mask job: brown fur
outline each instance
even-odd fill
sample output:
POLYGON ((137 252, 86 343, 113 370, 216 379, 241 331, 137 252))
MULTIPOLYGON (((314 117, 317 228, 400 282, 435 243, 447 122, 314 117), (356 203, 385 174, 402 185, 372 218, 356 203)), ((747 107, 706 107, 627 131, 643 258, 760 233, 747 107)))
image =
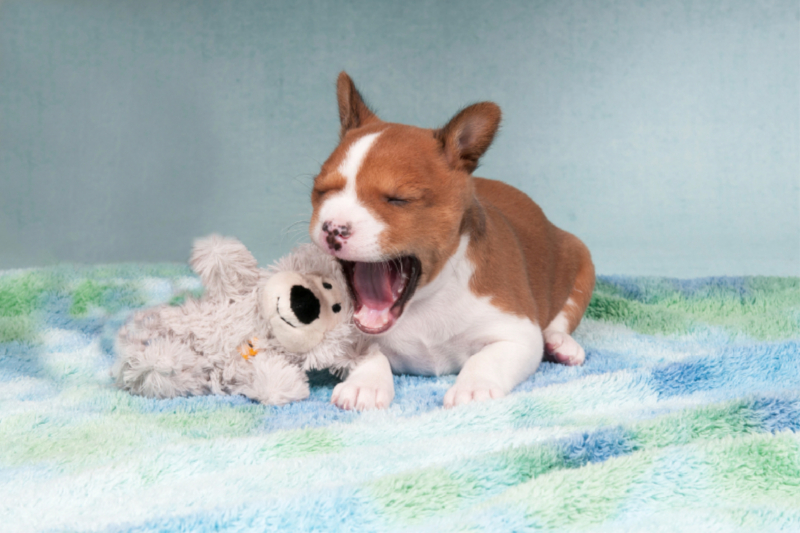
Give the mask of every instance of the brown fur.
POLYGON ((341 125, 340 136, 342 140, 348 131, 368 125, 372 123, 380 122, 380 120, 369 108, 364 102, 362 97, 349 77, 346 73, 341 72, 337 80, 337 98, 341 125))
POLYGON ((479 296, 488 296, 493 304, 506 312, 527 317, 544 329, 562 309, 568 316, 570 333, 577 326, 589 303, 595 280, 594 269, 588 249, 580 240, 550 223, 536 204, 521 191, 501 182, 470 176, 480 157, 490 145, 500 122, 500 109, 489 101, 462 109, 444 128, 433 130, 383 122, 367 107, 349 77, 342 72, 337 83, 337 94, 342 127, 340 144, 323 165, 312 192, 312 228, 316 225, 318 208, 326 195, 344 188, 345 178, 336 170, 352 144, 363 135, 381 131, 362 164, 357 181, 357 194, 361 202, 388 226, 380 244, 388 257, 415 254, 422 263, 421 287, 434 279, 457 248, 462 234, 470 234, 468 257, 476 269, 469 287, 479 296), (564 306, 570 297, 575 305, 564 306), (397 200, 408 202, 395 206, 397 200))
POLYGON ((337 170, 352 144, 362 136, 379 131, 382 133, 371 149, 360 170, 357 185, 357 194, 362 203, 389 226, 380 243, 388 255, 415 254, 424 265, 420 286, 435 278, 458 246, 460 221, 471 197, 470 177, 463 173, 451 172, 442 156, 440 147, 429 130, 404 125, 382 122, 348 131, 340 144, 323 166, 316 180, 312 194, 313 213, 310 228, 317 223, 317 209, 326 195, 342 189, 346 180, 337 170), (389 203, 388 198, 408 200, 408 204, 400 206, 389 203), (430 176, 438 176, 440 180, 432 184, 430 176))
POLYGON ((476 294, 490 297, 494 305, 508 312, 527 317, 545 328, 563 308, 569 316, 570 332, 576 328, 588 305, 594 285, 594 270, 588 250, 580 240, 550 223, 540 208, 526 195, 517 189, 502 182, 480 178, 473 178, 476 188, 476 202, 480 204, 486 214, 486 231, 482 234, 472 233, 467 257, 476 265, 471 287, 476 294), (571 296, 575 305, 564 307, 571 296))

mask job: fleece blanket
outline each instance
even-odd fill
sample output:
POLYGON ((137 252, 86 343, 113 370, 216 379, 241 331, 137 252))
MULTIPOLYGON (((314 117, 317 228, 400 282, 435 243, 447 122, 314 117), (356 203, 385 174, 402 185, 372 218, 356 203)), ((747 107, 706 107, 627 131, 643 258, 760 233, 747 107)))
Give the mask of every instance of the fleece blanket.
POLYGON ((134 309, 163 302, 176 302, 202 289, 187 267, 163 265, 92 266, 0 272, 0 530, 7 532, 44 531, 161 532, 262 531, 605 531, 800 531, 800 278, 713 278, 690 280, 618 277, 600 277, 587 317, 575 335, 588 352, 585 366, 573 368, 547 363, 505 399, 442 410, 442 397, 455 378, 395 377, 396 399, 387 412, 344 412, 328 403, 335 380, 324 372, 314 374, 310 399, 281 407, 264 406, 239 397, 214 396, 156 400, 132 396, 115 388, 110 377, 115 332, 134 309))

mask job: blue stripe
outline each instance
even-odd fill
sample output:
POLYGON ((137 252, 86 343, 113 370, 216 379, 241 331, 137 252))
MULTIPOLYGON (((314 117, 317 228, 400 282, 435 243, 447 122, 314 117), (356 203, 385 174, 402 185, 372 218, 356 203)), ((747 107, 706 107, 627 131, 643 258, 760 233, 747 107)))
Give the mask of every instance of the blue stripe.
POLYGON ((710 357, 696 357, 682 362, 672 363, 655 368, 652 373, 653 385, 660 397, 668 397, 691 394, 695 392, 725 389, 726 395, 744 394, 775 389, 780 386, 795 387, 800 383, 800 344, 795 341, 791 342, 725 347, 720 350, 718 355, 710 357))
POLYGON ((800 432, 800 399, 772 398, 761 398, 753 402, 752 408, 753 412, 753 417, 760 422, 764 431, 771 432, 778 432, 786 430, 790 430, 794 432, 800 432))
POLYGON ((356 489, 330 488, 333 493, 304 495, 289 499, 264 495, 264 499, 236 507, 209 510, 182 516, 168 516, 137 523, 122 524, 105 529, 105 533, 148 533, 178 531, 197 533, 213 533, 225 531, 297 532, 328 532, 332 533, 353 531, 366 532, 386 531, 386 524, 382 523, 369 500, 361 496, 356 489))
POLYGON ((621 427, 611 427, 609 428, 602 428, 596 431, 578 434, 558 442, 557 446, 563 453, 566 466, 572 468, 577 468, 590 463, 597 463, 605 461, 610 458, 630 454, 634 451, 636 447, 630 433, 621 427))

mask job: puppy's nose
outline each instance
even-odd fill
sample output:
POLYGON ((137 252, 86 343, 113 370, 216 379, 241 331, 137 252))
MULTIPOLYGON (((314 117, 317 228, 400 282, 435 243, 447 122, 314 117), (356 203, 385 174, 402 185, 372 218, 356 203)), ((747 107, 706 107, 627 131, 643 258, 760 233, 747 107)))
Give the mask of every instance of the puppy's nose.
POLYGON ((351 226, 349 223, 345 224, 337 224, 331 221, 325 221, 322 226, 322 231, 326 234, 325 239, 330 249, 337 251, 341 249, 344 242, 352 234, 351 226))

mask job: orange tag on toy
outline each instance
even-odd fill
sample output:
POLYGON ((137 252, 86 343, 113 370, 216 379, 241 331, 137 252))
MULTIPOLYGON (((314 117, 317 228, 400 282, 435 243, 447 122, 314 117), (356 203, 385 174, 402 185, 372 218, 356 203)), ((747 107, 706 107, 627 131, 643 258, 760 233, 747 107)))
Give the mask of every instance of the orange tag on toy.
POLYGON ((258 352, 254 346, 258 339, 254 338, 242 345, 239 349, 241 355, 245 360, 249 360, 249 358, 255 356, 258 352))

